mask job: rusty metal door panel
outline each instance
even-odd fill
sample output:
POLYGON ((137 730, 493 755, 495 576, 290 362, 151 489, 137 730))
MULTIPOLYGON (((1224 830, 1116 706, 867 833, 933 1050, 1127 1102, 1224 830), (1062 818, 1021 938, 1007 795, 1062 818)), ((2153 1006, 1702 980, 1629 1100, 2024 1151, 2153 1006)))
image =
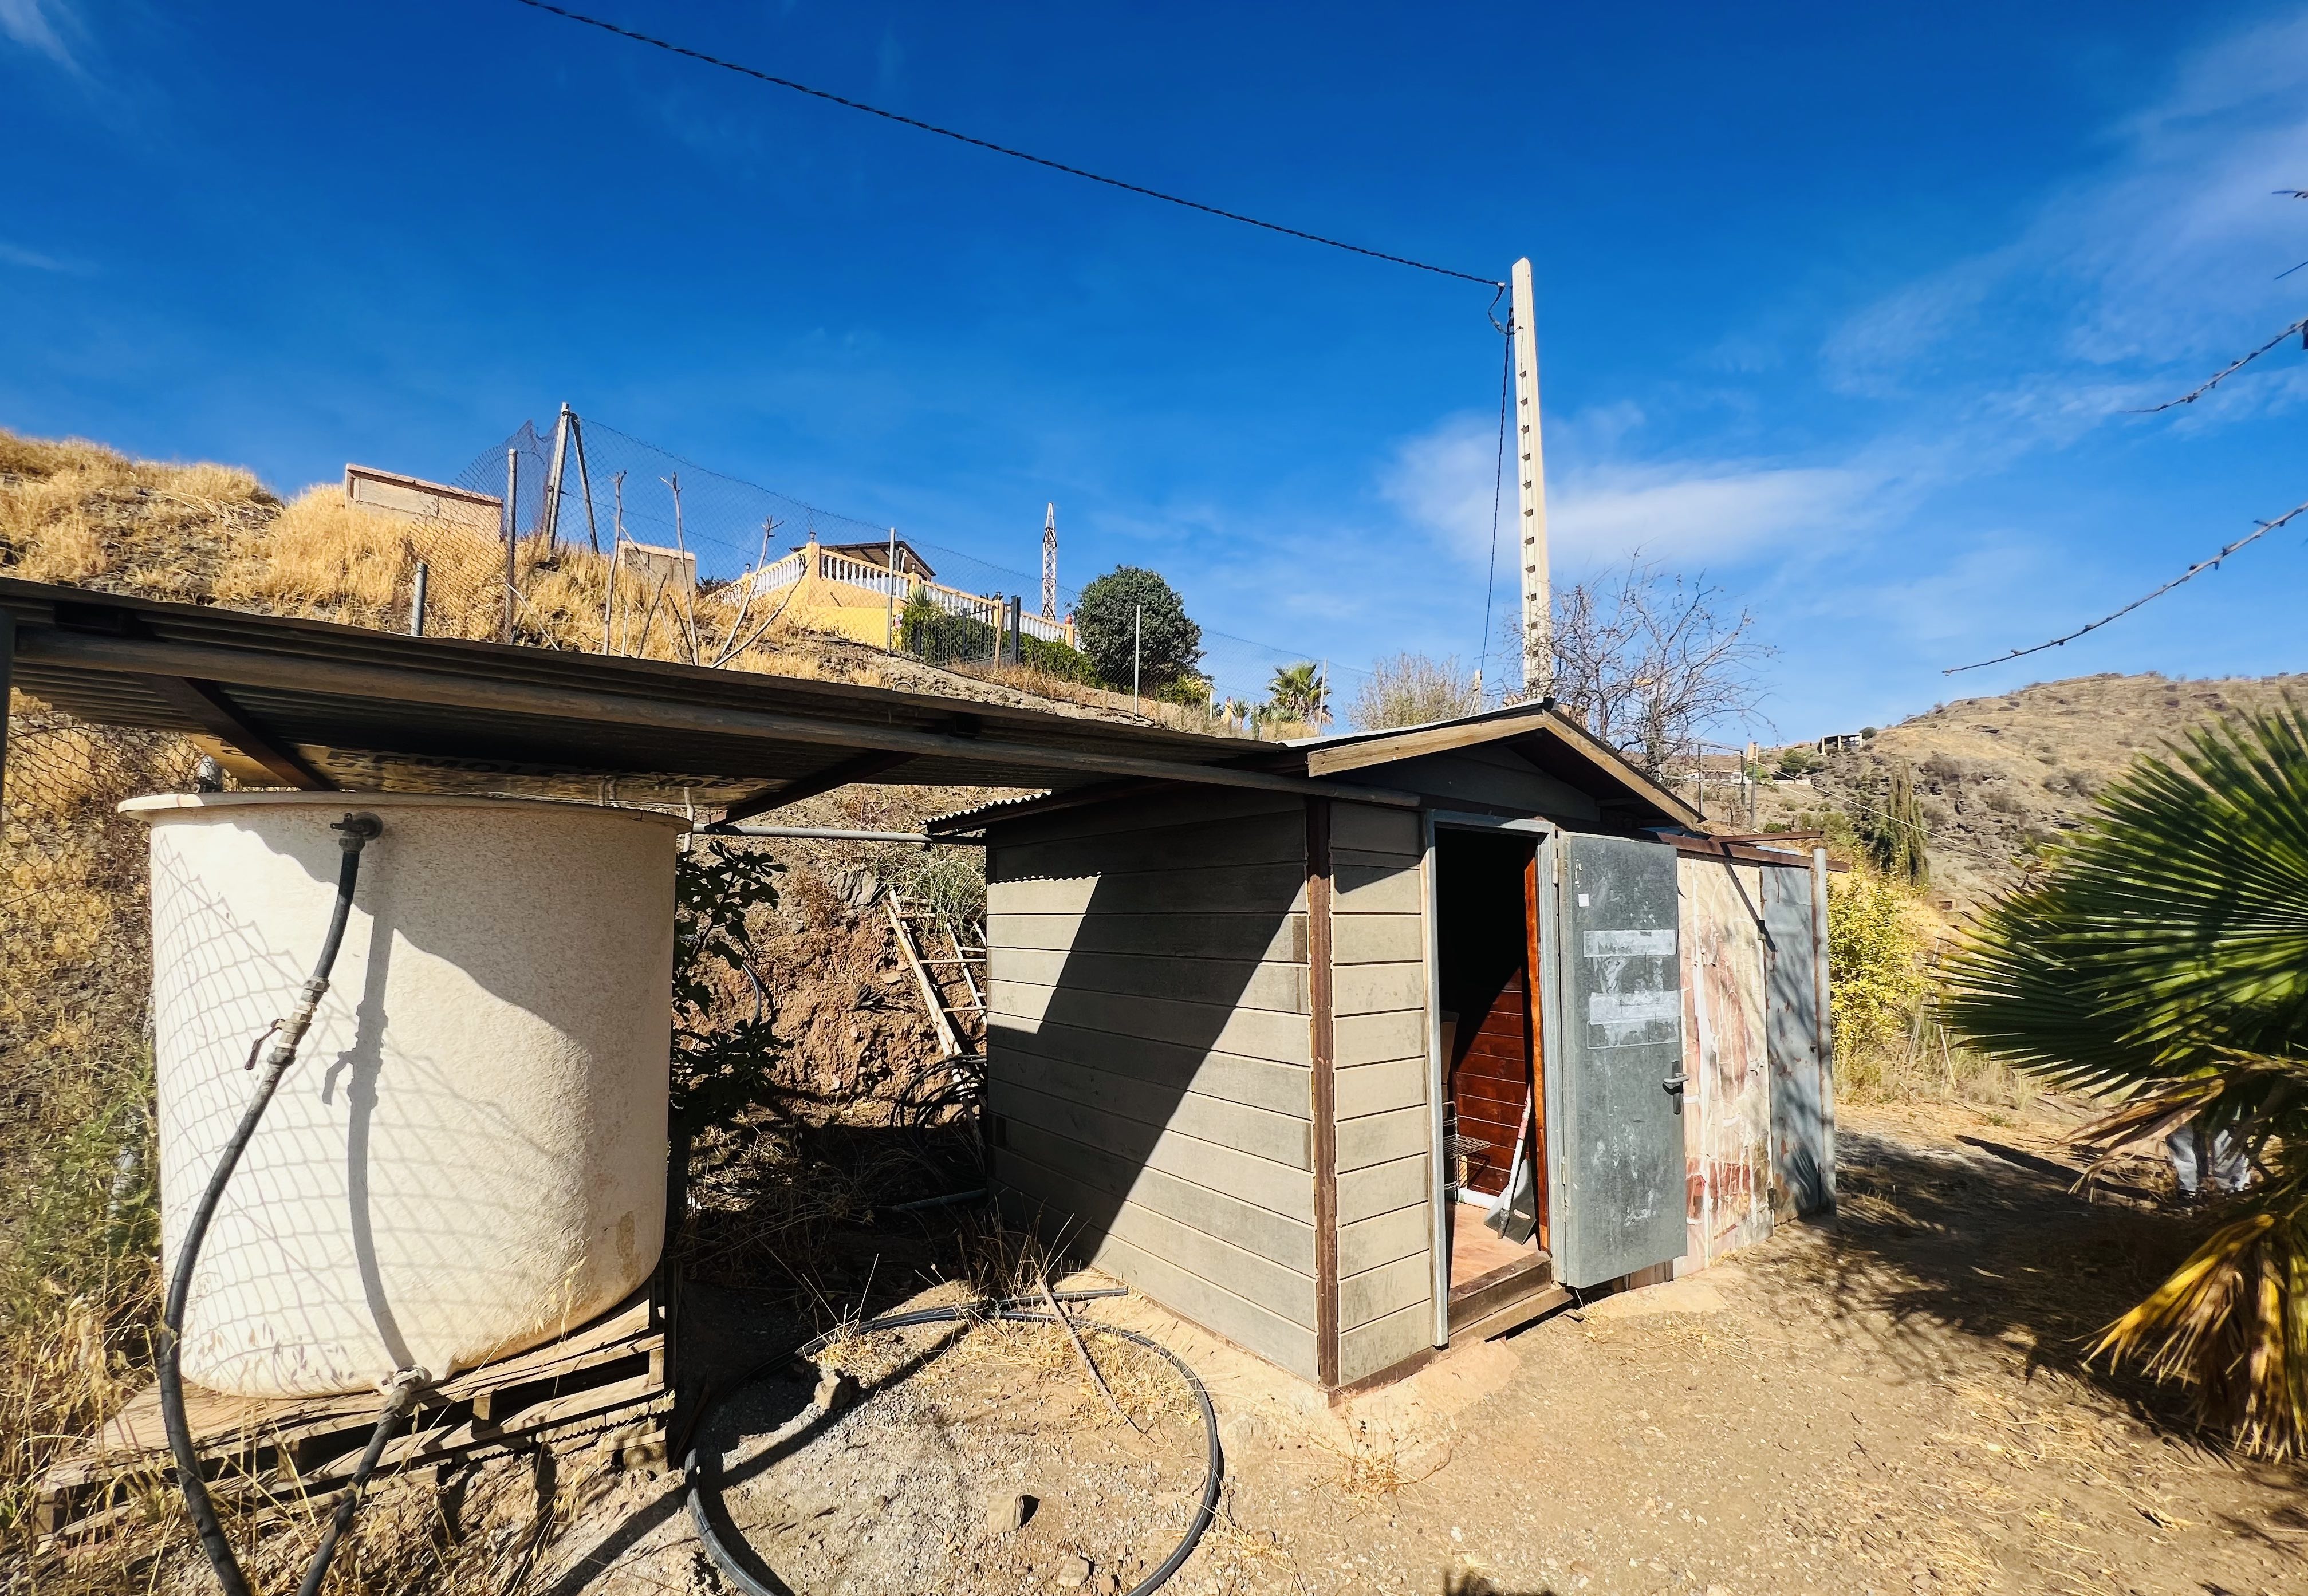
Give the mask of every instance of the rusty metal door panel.
POLYGON ((1554 1213, 1552 1234, 1559 1278, 1577 1288, 1596 1285, 1679 1257, 1686 1243, 1682 998, 1675 852, 1666 845, 1623 838, 1563 834, 1550 961, 1560 1019, 1548 1031, 1560 1051, 1547 1070, 1554 1213))
POLYGON ((1834 1206, 1833 1100, 1822 1057, 1819 970, 1820 950, 1813 900, 1814 878, 1810 871, 1775 866, 1763 870, 1763 919, 1770 944, 1766 950, 1766 1033, 1770 1077, 1772 1203, 1780 1217, 1808 1215, 1834 1206))

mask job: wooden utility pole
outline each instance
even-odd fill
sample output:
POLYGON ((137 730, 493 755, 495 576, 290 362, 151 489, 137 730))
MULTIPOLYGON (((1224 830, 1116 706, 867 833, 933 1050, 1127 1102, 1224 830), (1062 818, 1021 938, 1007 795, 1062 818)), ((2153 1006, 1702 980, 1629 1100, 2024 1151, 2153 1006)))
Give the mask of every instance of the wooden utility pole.
POLYGON ((1535 328, 1535 306, 1531 265, 1527 257, 1515 262, 1511 272, 1511 303, 1521 564, 1521 620, 1524 656, 1524 697, 1530 700, 1551 696, 1553 688, 1551 589, 1535 328))
POLYGON ((540 517, 544 546, 549 556, 554 550, 557 541, 557 523, 569 440, 571 409, 564 401, 555 424, 553 451, 544 494, 540 517))

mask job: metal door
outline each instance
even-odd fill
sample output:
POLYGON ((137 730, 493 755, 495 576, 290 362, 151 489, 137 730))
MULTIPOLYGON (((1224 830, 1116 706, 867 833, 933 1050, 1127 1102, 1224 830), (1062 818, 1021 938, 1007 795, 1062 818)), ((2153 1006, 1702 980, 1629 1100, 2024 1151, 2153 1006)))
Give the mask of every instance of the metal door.
POLYGON ((1548 1077, 1554 1247, 1559 1279, 1574 1287, 1593 1286, 1680 1256, 1686 1246, 1683 1053, 1675 855, 1667 845, 1622 838, 1559 834, 1553 935, 1548 1077))
POLYGON ((1832 1207, 1835 1200, 1832 1091, 1822 1051, 1821 955, 1815 871, 1773 866, 1762 870, 1766 954, 1766 1031, 1770 1086, 1772 1209, 1776 1217, 1801 1216, 1832 1207))

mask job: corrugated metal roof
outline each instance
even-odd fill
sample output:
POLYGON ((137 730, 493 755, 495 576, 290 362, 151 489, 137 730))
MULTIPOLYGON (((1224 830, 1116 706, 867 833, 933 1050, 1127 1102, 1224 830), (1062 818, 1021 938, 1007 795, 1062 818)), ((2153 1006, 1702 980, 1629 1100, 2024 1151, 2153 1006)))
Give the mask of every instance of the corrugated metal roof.
POLYGON ((278 785, 602 798, 606 782, 628 799, 766 807, 851 781, 1061 789, 1118 779, 1149 779, 1299 791, 1343 790, 1270 765, 1279 750, 1226 738, 848 684, 452 639, 409 637, 325 623, 135 599, 0 578, 0 608, 15 623, 14 686, 84 720, 215 737, 278 774, 278 785))

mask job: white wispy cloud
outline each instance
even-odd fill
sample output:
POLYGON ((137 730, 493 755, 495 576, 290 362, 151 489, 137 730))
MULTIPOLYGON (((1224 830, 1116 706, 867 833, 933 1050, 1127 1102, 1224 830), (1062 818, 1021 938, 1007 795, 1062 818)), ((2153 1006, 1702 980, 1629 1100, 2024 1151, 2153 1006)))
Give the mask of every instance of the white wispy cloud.
POLYGON ((2139 380, 2239 352, 2298 316, 2299 280, 2278 281, 2276 274, 2308 257, 2308 205, 2276 192, 2308 185, 2308 13, 2278 21, 2211 43, 2181 63, 2166 94, 2106 129, 2103 162, 2044 202, 2008 241, 1893 289, 1847 318, 1822 341, 1821 375, 1835 391, 1884 399, 1992 372, 2003 374, 1998 385, 2071 390, 2067 403, 2031 402, 2060 435, 2096 401, 2103 417, 2140 403, 2139 380))
MULTIPOLYGON (((1638 552, 1692 567, 1735 561, 1796 543, 1849 533, 1877 519, 1895 474, 1873 464, 1804 464, 1740 459, 1646 459, 1626 447, 1641 418, 1630 406, 1560 425, 1563 447, 1551 447, 1547 501, 1551 557, 1570 571, 1588 568, 1638 552)), ((1497 446, 1496 422, 1462 414, 1403 443, 1379 485, 1385 499, 1460 559, 1480 568, 1490 562, 1497 446)), ((1503 568, 1511 570, 1518 514, 1511 478, 1500 494, 1497 521, 1503 568)))
POLYGON ((78 275, 87 269, 77 262, 22 247, 0 239, 0 264, 42 272, 78 275))
POLYGON ((76 17, 62 0, 0 0, 0 34, 14 44, 45 56, 71 72, 79 73, 82 67, 67 39, 83 33, 76 17))

